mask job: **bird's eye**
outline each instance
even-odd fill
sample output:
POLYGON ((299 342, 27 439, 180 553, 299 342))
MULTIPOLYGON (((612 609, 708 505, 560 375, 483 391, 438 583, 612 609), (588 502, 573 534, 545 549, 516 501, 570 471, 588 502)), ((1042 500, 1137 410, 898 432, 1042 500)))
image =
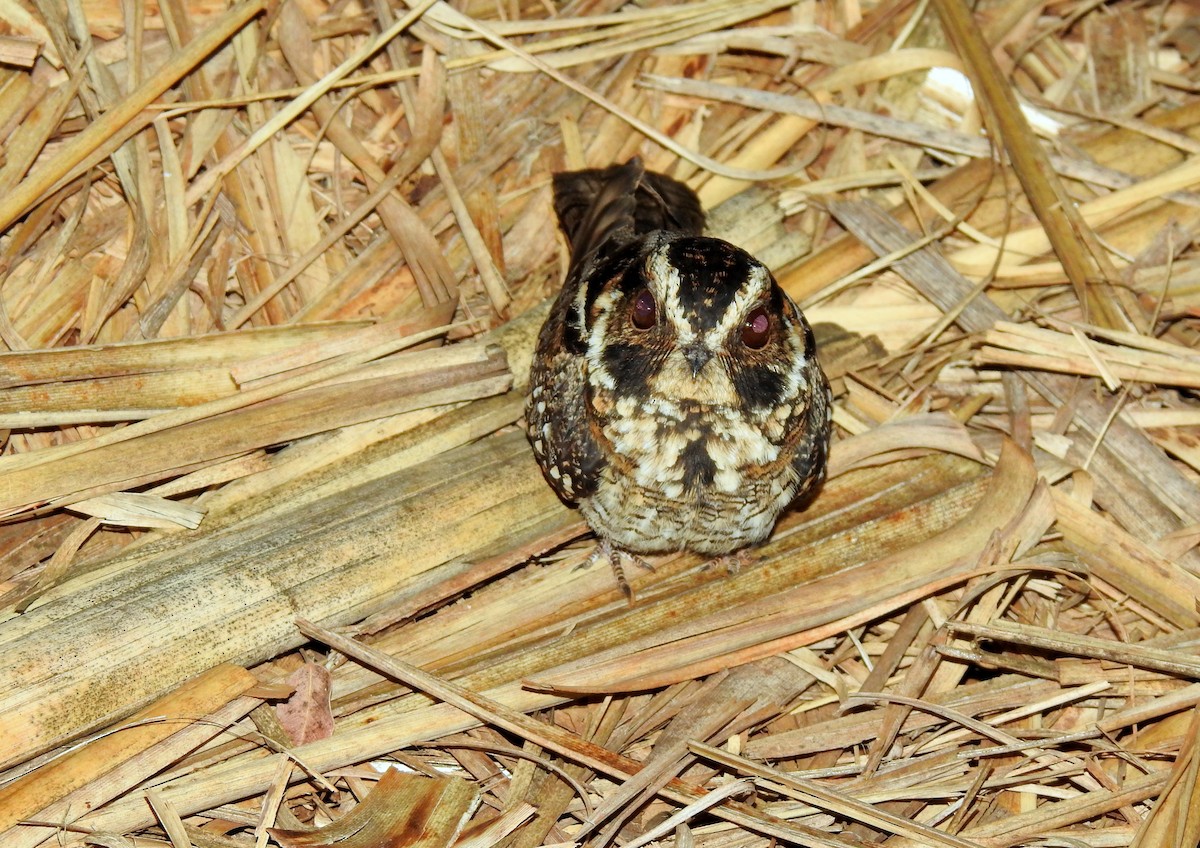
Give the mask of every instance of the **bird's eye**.
POLYGON ((767 343, 769 338, 771 322, 765 307, 759 306, 749 312, 742 327, 741 336, 743 344, 747 347, 755 350, 762 349, 767 343))
POLYGON ((637 330, 648 330, 656 324, 657 316, 656 304, 653 294, 647 289, 642 289, 634 296, 630 312, 630 321, 637 330))

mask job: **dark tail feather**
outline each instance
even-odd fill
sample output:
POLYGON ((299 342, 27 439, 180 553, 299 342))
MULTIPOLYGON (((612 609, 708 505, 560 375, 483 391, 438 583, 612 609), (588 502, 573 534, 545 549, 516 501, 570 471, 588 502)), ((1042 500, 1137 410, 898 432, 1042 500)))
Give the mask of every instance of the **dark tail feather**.
POLYGON ((554 206, 561 226, 570 241, 573 260, 578 261, 615 234, 626 230, 629 237, 656 230, 666 230, 692 234, 700 234, 704 225, 704 215, 697 195, 684 184, 661 174, 645 171, 640 159, 636 157, 623 164, 606 168, 557 173, 553 177, 554 206))

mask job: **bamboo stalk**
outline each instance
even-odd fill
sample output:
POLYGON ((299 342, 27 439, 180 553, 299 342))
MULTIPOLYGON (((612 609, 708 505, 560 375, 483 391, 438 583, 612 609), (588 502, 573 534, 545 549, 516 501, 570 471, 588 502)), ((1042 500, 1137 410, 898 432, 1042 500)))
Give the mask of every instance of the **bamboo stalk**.
POLYGON ((1063 186, 1055 177, 1049 159, 1021 110, 1014 91, 999 69, 989 48, 966 6, 959 0, 934 0, 934 4, 950 38, 961 55, 994 136, 1003 143, 1014 170, 1046 235, 1074 288, 1080 304, 1096 313, 1097 323, 1116 328, 1130 328, 1129 317, 1122 314, 1117 304, 1094 290, 1093 278, 1112 279, 1111 268, 1098 242, 1063 186))
MULTIPOLYGON (((256 678, 244 669, 228 664, 220 664, 208 669, 129 717, 123 726, 61 757, 0 789, 0 838, 41 841, 46 835, 41 828, 20 828, 16 823, 26 819, 54 820, 55 804, 70 795, 74 796, 77 805, 71 815, 78 816, 81 810, 99 806, 130 788, 137 781, 115 782, 108 776, 100 792, 89 795, 82 805, 77 791, 181 731, 180 724, 217 711, 258 684, 256 678)), ((210 737, 220 730, 209 726, 201 730, 210 737)), ((254 701, 239 706, 243 715, 254 701)), ((153 774, 144 770, 137 779, 153 774)))
POLYGON ((259 448, 330 430, 417 409, 498 394, 508 389, 511 382, 501 354, 493 357, 488 350, 461 346, 449 355, 459 361, 408 379, 396 379, 388 362, 379 363, 360 372, 354 380, 333 383, 290 394, 271 403, 245 404, 245 400, 265 390, 256 390, 210 401, 190 409, 201 409, 243 398, 240 408, 209 416, 197 415, 194 421, 22 468, 11 469, 4 474, 0 510, 15 513, 47 502, 70 503, 155 481, 259 448))
POLYGON ((377 610, 391 598, 435 576, 437 567, 467 553, 502 518, 494 507, 520 509, 552 501, 540 479, 531 479, 527 466, 508 463, 514 451, 527 452, 523 435, 464 448, 410 471, 402 482, 381 478, 331 495, 287 516, 269 514, 217 534, 199 536, 180 548, 137 556, 138 568, 124 571, 114 561, 111 579, 65 595, 5 624, 0 636, 10 663, 4 671, 4 733, 0 735, 0 763, 8 765, 107 723, 148 701, 180 679, 222 661, 264 659, 302 640, 289 623, 295 609, 323 621, 347 623, 377 610), (448 528, 435 518, 447 498, 459 503, 463 521, 448 528), (315 560, 308 552, 314 532, 319 534, 327 554, 315 560), (109 605, 119 596, 128 600, 119 613, 109 605), (52 632, 61 627, 64 642, 56 644, 52 632), (196 609, 204 609, 204 621, 196 619, 196 609))

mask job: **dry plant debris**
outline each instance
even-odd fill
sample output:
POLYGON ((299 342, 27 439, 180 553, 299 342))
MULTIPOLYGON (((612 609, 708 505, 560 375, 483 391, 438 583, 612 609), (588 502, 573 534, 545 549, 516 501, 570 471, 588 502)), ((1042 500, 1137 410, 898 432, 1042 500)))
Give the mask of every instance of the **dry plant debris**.
POLYGON ((1193 4, 926 2, 508 0, 445 2, 6 0, 0 15, 0 845, 199 846, 644 846, 1195 846, 1200 839, 1200 253, 1200 18, 1193 4), (710 212, 710 228, 759 255, 818 325, 837 397, 831 478, 808 511, 792 513, 736 575, 684 555, 658 558, 653 573, 630 573, 637 601, 628 605, 604 564, 588 568, 584 527, 540 479, 518 424, 532 338, 566 263, 548 201, 551 173, 634 156, 695 186, 710 212))

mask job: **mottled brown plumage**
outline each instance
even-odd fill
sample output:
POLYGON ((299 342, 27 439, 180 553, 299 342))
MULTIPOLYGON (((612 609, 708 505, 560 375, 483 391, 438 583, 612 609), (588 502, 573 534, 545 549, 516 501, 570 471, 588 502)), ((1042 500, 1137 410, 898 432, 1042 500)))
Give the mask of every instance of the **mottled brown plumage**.
POLYGON ((783 507, 814 490, 823 479, 830 431, 830 387, 817 361, 811 328, 762 263, 728 242, 702 236, 704 218, 697 196, 683 184, 643 169, 636 158, 623 165, 555 175, 555 209, 573 250, 567 278, 538 339, 526 409, 528 431, 539 463, 558 496, 579 507, 604 549, 641 553, 684 550, 723 556, 765 540, 783 507))

